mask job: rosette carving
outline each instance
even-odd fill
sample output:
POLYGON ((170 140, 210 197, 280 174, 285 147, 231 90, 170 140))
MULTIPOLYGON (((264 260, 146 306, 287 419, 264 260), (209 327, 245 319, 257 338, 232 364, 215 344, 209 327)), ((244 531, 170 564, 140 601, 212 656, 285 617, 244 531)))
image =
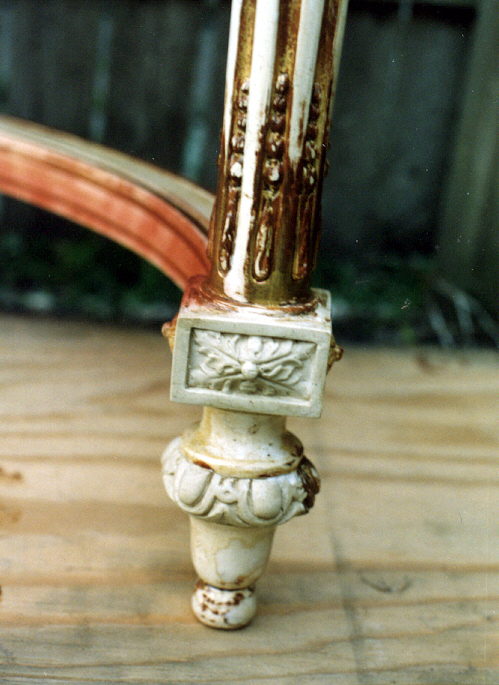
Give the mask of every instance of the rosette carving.
POLYGON ((228 393, 260 394, 267 396, 276 396, 307 397, 309 390, 310 365, 316 345, 312 342, 300 341, 264 336, 252 336, 240 334, 232 334, 200 329, 193 330, 190 369, 187 383, 191 387, 201 387, 228 393))

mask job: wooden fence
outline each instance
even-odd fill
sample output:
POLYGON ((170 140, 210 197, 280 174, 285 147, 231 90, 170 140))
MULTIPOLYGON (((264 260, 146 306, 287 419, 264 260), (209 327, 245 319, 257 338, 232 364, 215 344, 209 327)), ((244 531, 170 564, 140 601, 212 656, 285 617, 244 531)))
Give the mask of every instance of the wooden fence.
MULTIPOLYGON (((215 188, 217 152, 223 100, 225 59, 230 9, 230 0, 37 0, 0 0, 0 108, 3 112, 65 130, 127 152, 184 175, 210 190, 215 188)), ((351 0, 331 136, 331 169, 324 193, 324 233, 322 254, 361 260, 371 256, 430 254, 446 240, 439 231, 442 200, 455 169, 453 147, 460 125, 464 78, 472 52, 477 0, 432 0, 422 5, 406 0, 399 3, 351 0)), ((497 0, 483 0, 482 5, 491 4, 497 13, 497 0)), ((27 221, 17 209, 16 222, 27 221)), ((447 221, 445 236, 453 232, 447 221)))
POLYGON ((26 0, 4 2, 0 2, 0 76, 2 111, 83 136, 150 160, 173 171, 187 173, 205 185, 213 186, 215 176, 214 163, 222 107, 225 60, 230 4, 227 0, 108 1, 48 0, 41 2, 26 0), (196 161, 189 158, 190 150, 196 161))

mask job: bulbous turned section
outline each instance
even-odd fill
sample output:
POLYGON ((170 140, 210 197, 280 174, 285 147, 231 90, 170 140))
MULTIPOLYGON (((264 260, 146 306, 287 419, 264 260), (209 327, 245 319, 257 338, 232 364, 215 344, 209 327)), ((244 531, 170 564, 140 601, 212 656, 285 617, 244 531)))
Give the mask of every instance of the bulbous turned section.
POLYGON ((205 408, 204 413, 211 416, 209 432, 203 429, 204 419, 196 428, 187 430, 182 436, 172 441, 163 454, 163 480, 168 494, 186 513, 209 522, 243 528, 260 528, 278 525, 307 512, 312 507, 319 488, 319 477, 312 463, 303 455, 301 445, 296 437, 284 429, 284 417, 250 414, 205 408), (236 433, 223 430, 232 414, 237 416, 236 425, 246 427, 245 432, 239 442, 236 433), (265 428, 263 440, 247 441, 248 428, 257 437, 262 424, 265 428), (227 458, 234 454, 233 463, 227 458))
POLYGON ((227 629, 238 629, 250 622, 256 610, 253 586, 264 570, 269 557, 276 526, 309 511, 319 490, 319 477, 314 467, 304 455, 299 440, 285 429, 285 417, 254 414, 205 408, 203 419, 197 427, 190 429, 170 443, 163 456, 163 477, 167 493, 191 518, 191 552, 193 563, 200 579, 193 596, 192 604, 194 612, 200 621, 212 627, 227 629))
POLYGON ((270 553, 276 526, 239 528, 234 526, 229 527, 209 522, 199 518, 191 517, 191 553, 194 566, 199 576, 207 583, 220 589, 233 590, 252 587, 265 569, 270 553))
POLYGON ((237 629, 249 624, 256 612, 257 604, 253 585, 265 569, 271 550, 275 530, 275 526, 260 528, 244 528, 228 527, 191 517, 191 555, 194 566, 201 580, 196 585, 192 599, 192 608, 197 618, 207 626, 228 630, 237 629))

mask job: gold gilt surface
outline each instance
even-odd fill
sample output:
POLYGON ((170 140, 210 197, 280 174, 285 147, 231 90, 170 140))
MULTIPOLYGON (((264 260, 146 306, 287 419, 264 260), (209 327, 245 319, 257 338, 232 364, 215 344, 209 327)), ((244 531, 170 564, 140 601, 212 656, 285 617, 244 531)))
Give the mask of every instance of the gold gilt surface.
MULTIPOLYGON (((310 300, 310 278, 315 264, 321 224, 320 200, 323 181, 327 168, 326 155, 334 87, 332 77, 336 68, 335 36, 341 32, 346 3, 339 0, 326 0, 322 13, 317 53, 310 55, 314 68, 310 94, 310 104, 301 116, 306 125, 302 133, 291 135, 291 113, 294 99, 302 96, 299 79, 295 80, 295 63, 299 30, 300 12, 304 11, 301 0, 280 1, 271 92, 265 112, 265 120, 259 133, 259 144, 252 184, 251 228, 244 269, 244 288, 246 301, 263 305, 299 302, 310 300), (289 148, 296 146, 300 151, 299 160, 294 160, 289 148)), ((234 247, 238 235, 241 200, 243 192, 241 183, 246 157, 248 120, 255 17, 255 2, 242 2, 233 91, 230 100, 230 124, 227 131, 222 130, 222 142, 227 135, 227 147, 223 144, 219 158, 219 177, 215 206, 211 221, 209 255, 212 266, 210 276, 211 285, 221 294, 225 292, 223 281, 231 267, 234 247)), ((273 53, 269 44, 269 60, 273 53)))
POLYGON ((168 402, 169 351, 160 333, 4 316, 0 317, 0 583, 0 683, 135 683, 280 685, 497 684, 499 680, 499 357, 490 351, 445 353, 432 349, 391 350, 350 348, 329 375, 323 419, 289 421, 323 476, 322 491, 312 512, 279 528, 268 570, 258 584, 259 613, 249 628, 230 634, 213 631, 195 622, 188 606, 195 577, 190 564, 187 517, 165 497, 158 459, 166 443, 198 416, 198 409, 168 402))

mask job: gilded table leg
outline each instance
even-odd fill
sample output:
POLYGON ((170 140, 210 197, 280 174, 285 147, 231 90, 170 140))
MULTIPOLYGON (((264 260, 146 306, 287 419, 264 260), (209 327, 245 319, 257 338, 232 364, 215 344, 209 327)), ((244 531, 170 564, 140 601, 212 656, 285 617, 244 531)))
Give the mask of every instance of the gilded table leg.
POLYGON ((166 329, 173 351, 171 399, 205 406, 201 422, 168 445, 163 457, 164 482, 169 495, 191 518, 191 545, 193 562, 200 578, 193 597, 193 611, 204 624, 230 630, 248 624, 257 609, 252 587, 267 563, 276 526, 310 510, 319 489, 319 474, 304 455, 300 440, 285 429, 285 416, 320 417, 327 369, 342 354, 332 338, 329 293, 309 287, 320 232, 320 195, 326 164, 327 138, 346 4, 340 0, 234 0, 228 56, 226 96, 218 188, 210 229, 209 254, 212 269, 206 280, 195 280, 187 290, 175 323, 166 329))

